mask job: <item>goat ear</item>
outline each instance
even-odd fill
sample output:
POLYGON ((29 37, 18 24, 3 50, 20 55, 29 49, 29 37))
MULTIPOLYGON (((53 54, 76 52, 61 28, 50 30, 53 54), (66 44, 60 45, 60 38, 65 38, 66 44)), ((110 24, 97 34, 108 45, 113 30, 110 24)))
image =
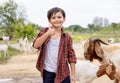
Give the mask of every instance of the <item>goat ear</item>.
POLYGON ((95 42, 95 51, 98 56, 102 58, 103 58, 103 51, 99 42, 95 42))
POLYGON ((89 41, 87 40, 85 41, 84 42, 83 46, 86 50, 89 46, 89 41))

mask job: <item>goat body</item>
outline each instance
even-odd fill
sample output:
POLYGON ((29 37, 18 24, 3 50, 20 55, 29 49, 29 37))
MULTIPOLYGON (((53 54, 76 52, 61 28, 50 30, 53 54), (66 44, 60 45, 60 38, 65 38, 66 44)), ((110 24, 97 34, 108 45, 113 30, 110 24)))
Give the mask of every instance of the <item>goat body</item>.
POLYGON ((120 79, 120 44, 115 44, 117 43, 106 45, 104 44, 102 40, 98 39, 92 40, 92 39, 88 41, 85 43, 85 49, 84 54, 85 58, 92 61, 94 59, 96 59, 100 61, 102 65, 103 64, 110 63, 109 60, 111 60, 114 64, 116 68, 115 81, 114 83, 119 83, 120 79), (91 48, 92 46, 92 50, 91 48))
MULTIPOLYGON (((102 48, 104 53, 103 57, 104 55, 103 62, 102 60, 101 64, 109 63, 109 59, 110 60, 113 62, 116 67, 116 73, 115 77, 118 78, 116 79, 120 81, 120 45, 116 44, 111 44, 107 46, 103 45, 102 44, 102 48)), ((114 83, 118 83, 120 82, 116 82, 114 83)))
POLYGON ((115 67, 112 65, 111 66, 108 64, 107 64, 100 66, 90 63, 92 62, 86 61, 77 60, 76 67, 76 80, 80 82, 81 83, 90 83, 95 79, 101 76, 106 74, 112 79, 114 79, 114 76, 115 72, 114 74, 115 69, 111 70, 111 68, 115 67), (112 71, 109 73, 114 73, 110 76, 111 75, 108 75, 106 68, 108 68, 112 71))
POLYGON ((29 44, 29 42, 27 37, 23 38, 25 39, 19 39, 19 42, 20 52, 25 52, 25 55, 27 53, 29 49, 28 50, 29 44))
POLYGON ((95 79, 97 78, 96 72, 98 71, 99 67, 98 66, 91 63, 87 61, 83 61, 77 60, 76 67, 76 80, 79 80, 80 83, 90 83, 95 79))
POLYGON ((0 52, 4 52, 4 56, 8 55, 7 54, 8 49, 8 45, 4 44, 2 45, 0 45, 0 52))
POLYGON ((4 36, 3 34, 2 38, 3 42, 8 45, 9 43, 10 37, 8 36, 4 36))

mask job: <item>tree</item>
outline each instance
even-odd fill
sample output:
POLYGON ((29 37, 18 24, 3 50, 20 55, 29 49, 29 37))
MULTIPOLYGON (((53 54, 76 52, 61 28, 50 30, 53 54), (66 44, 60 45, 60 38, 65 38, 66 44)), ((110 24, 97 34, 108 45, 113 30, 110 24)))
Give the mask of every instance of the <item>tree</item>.
POLYGON ((94 17, 93 22, 94 25, 97 26, 102 27, 103 23, 103 18, 101 17, 94 17))
POLYGON ((104 20, 104 27, 109 26, 109 20, 106 18, 104 18, 103 22, 104 20))
POLYGON ((13 29, 12 24, 15 24, 17 22, 24 22, 25 18, 24 20, 24 15, 23 14, 24 12, 19 10, 18 12, 18 7, 17 3, 14 2, 14 0, 8 0, 8 2, 4 2, 3 5, 0 6, 0 25, 1 23, 0 27, 2 27, 7 28, 5 30, 7 31, 5 31, 7 35, 12 35, 12 32, 14 31, 14 27, 13 29))
POLYGON ((81 32, 82 31, 82 27, 79 25, 72 25, 67 28, 73 29, 71 30, 74 32, 81 32))
POLYGON ((32 23, 25 25, 24 25, 20 23, 16 23, 14 26, 14 24, 12 25, 15 29, 14 33, 13 33, 16 37, 21 38, 25 38, 27 36, 29 40, 33 39, 33 38, 36 34, 37 25, 32 24, 32 23))
POLYGON ((112 23, 112 27, 115 29, 116 29, 117 23, 112 23))
POLYGON ((120 31, 120 23, 118 23, 116 27, 117 30, 120 31))
POLYGON ((94 29, 94 24, 89 24, 87 25, 90 30, 94 29))

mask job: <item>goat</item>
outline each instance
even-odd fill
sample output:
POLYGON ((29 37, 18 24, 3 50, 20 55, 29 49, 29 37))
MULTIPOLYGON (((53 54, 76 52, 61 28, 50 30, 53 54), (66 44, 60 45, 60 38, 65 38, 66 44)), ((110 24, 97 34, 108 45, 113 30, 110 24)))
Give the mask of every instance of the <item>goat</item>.
POLYGON ((116 43, 114 42, 116 41, 112 38, 110 38, 110 40, 109 38, 107 42, 110 44, 116 43))
POLYGON ((88 41, 87 39, 84 45, 84 55, 85 59, 92 61, 94 60, 92 59, 96 59, 102 64, 103 64, 109 63, 109 59, 110 60, 115 64, 116 68, 115 80, 114 83, 119 83, 120 79, 120 45, 118 44, 108 44, 99 39, 95 38, 97 39, 93 39, 91 37, 88 41))
POLYGON ((115 67, 113 64, 107 64, 100 66, 93 64, 87 61, 85 61, 77 60, 76 67, 76 76, 77 78, 75 79, 81 83, 92 83, 93 80, 106 74, 109 78, 113 80, 114 79, 115 71, 116 68, 115 67))
POLYGON ((30 51, 30 45, 27 37, 23 38, 25 39, 19 39, 19 42, 20 52, 25 52, 25 55, 28 51, 29 49, 30 51))
POLYGON ((1 45, 0 46, 0 56, 2 51, 3 52, 5 57, 6 55, 7 57, 8 49, 8 45, 5 44, 1 45))
POLYGON ((9 43, 10 37, 8 36, 4 36, 3 34, 2 38, 3 42, 8 45, 9 45, 9 43))

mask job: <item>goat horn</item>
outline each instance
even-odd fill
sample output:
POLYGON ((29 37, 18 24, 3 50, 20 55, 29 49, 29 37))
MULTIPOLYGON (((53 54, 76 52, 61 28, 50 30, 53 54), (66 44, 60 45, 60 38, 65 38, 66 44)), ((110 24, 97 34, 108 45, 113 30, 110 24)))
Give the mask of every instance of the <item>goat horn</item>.
POLYGON ((110 64, 114 66, 116 68, 114 63, 109 59, 110 64))
POLYGON ((92 39, 94 41, 98 41, 106 45, 108 45, 108 44, 104 42, 100 39, 96 38, 95 39, 89 38, 92 39))

